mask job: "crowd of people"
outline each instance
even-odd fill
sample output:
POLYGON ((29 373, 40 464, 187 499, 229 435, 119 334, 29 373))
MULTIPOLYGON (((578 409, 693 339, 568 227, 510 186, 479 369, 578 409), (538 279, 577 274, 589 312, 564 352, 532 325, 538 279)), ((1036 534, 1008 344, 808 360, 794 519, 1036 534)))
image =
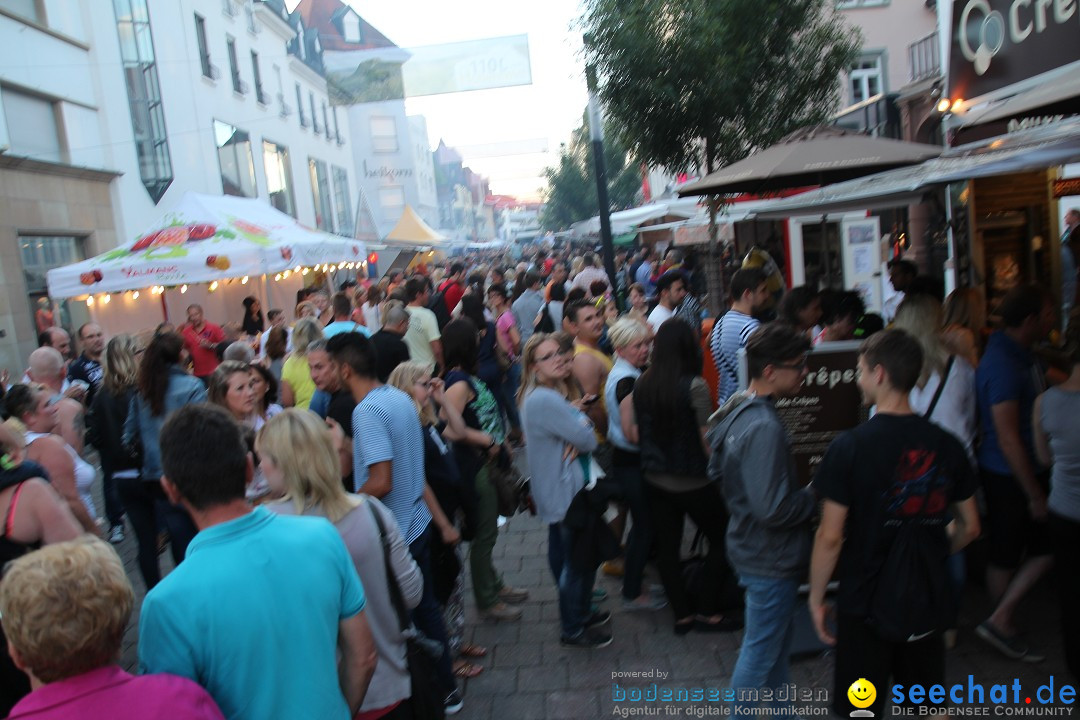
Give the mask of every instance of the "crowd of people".
POLYGON ((506 487, 523 492, 514 457, 530 479, 522 503, 548 527, 547 556, 558 598, 560 643, 567 648, 602 648, 616 638, 597 572, 621 578, 620 611, 664 614, 675 634, 743 631, 732 687, 784 686, 801 584, 810 579, 810 616, 823 643, 836 646, 835 708, 847 714, 847 686, 860 677, 876 684, 941 682, 969 576, 963 549, 982 535, 987 542, 987 585, 995 610, 975 629, 979 639, 1011 659, 1037 663, 1043 656, 1023 641, 1020 602, 1056 564, 1066 662, 1074 677, 1080 670, 1080 625, 1071 609, 1080 536, 1080 439, 1068 416, 1080 409, 1080 324, 1072 323, 1052 365, 1039 352, 1055 324, 1057 303, 1044 288, 1018 286, 993 309, 998 328, 985 328, 980 295, 964 288, 944 299, 903 260, 892 265, 897 300, 873 316, 856 292, 795 287, 780 297, 769 263, 756 258, 730 277, 730 303, 715 321, 703 316, 703 275, 678 248, 660 258, 648 248, 616 258, 617 276, 610 279, 593 252, 543 251, 514 266, 501 256, 471 257, 340 288, 308 287, 291 314, 245 298, 240 323, 214 324, 193 304, 182 327, 162 325, 144 342, 88 323, 77 331, 77 358, 62 328, 45 330, 22 381, 3 389, 0 562, 13 561, 0 586, 0 608, 8 652, 0 660, 0 711, 14 717, 434 718, 463 708, 459 680, 481 675, 486 648, 464 641, 464 573, 468 568, 476 612, 485 622, 519 622, 528 591, 508 585, 498 568, 499 516, 506 487), (872 419, 835 438, 810 485, 800 481, 777 402, 803 388, 814 347, 858 339, 857 382, 872 419), (137 678, 115 665, 134 592, 110 543, 123 543, 127 527, 134 535, 145 596, 140 612, 137 678), (692 562, 683 555, 686 518, 698 530, 692 562), (101 466, 103 514, 91 496, 97 472, 89 457, 101 466), (159 555, 168 545, 174 568, 162 578, 159 555), (835 607, 826 587, 838 579, 835 607))

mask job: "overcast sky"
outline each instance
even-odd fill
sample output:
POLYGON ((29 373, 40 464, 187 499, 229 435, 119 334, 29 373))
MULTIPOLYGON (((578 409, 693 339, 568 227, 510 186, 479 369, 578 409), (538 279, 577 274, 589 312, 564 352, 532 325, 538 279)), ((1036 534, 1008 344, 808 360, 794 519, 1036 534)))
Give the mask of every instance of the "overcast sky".
POLYGON ((522 199, 536 198, 543 183, 542 168, 555 163, 560 143, 568 142, 571 131, 579 124, 587 101, 583 69, 579 52, 581 42, 580 31, 572 27, 579 16, 579 0, 549 0, 541 1, 509 0, 499 3, 477 0, 436 1, 430 0, 346 0, 361 16, 399 46, 405 48, 527 33, 530 45, 532 85, 407 99, 408 113, 426 116, 432 150, 443 140, 462 151, 467 166, 490 178, 492 193, 514 195, 522 199), (493 151, 503 153, 500 157, 476 157, 493 151), (545 145, 547 152, 534 152, 545 145))

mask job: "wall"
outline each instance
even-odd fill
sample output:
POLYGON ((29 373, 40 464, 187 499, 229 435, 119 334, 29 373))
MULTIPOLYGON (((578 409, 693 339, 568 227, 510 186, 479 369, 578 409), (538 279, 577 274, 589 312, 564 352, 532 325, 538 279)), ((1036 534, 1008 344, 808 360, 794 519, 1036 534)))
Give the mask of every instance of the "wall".
MULTIPOLYGON (((937 16, 935 10, 927 7, 921 0, 893 0, 884 4, 860 8, 850 8, 839 11, 846 22, 860 29, 863 35, 863 52, 884 51, 885 82, 883 92, 894 93, 909 82, 908 56, 907 49, 909 45, 935 31, 937 27, 937 16)), ((845 107, 849 103, 846 81, 842 103, 845 107)))
MULTIPOLYGON (((115 245, 115 227, 109 199, 109 185, 112 175, 23 161, 16 158, 0 157, 0 328, 4 335, 0 340, 0 369, 8 369, 15 378, 20 378, 30 352, 37 347, 37 337, 20 256, 18 237, 30 235, 76 236, 84 238, 84 250, 88 256, 115 245)), ((71 302, 72 330, 88 319, 84 306, 71 302)))

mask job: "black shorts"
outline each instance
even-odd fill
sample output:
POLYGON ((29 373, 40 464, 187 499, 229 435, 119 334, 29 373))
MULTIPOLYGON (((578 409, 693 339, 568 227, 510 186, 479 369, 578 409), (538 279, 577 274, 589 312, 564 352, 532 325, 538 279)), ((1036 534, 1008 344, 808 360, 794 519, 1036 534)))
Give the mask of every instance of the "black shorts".
POLYGON ((833 708, 835 713, 846 719, 855 708, 848 699, 848 689, 859 679, 869 680, 876 688, 876 699, 870 708, 877 718, 882 718, 886 699, 891 699, 893 683, 906 687, 919 683, 925 688, 945 682, 945 652, 943 636, 940 632, 910 643, 894 642, 884 639, 861 617, 841 612, 837 615, 837 636, 833 708))
MULTIPOLYGON (((988 560, 991 565, 1006 569, 1015 569, 1028 557, 1049 555, 1052 551, 1047 521, 1037 522, 1032 519, 1029 508, 1029 501, 1020 484, 1014 477, 980 469, 987 512, 985 523, 988 539, 989 555, 988 560)), ((1037 474, 1037 480, 1045 494, 1049 492, 1049 473, 1037 474)))

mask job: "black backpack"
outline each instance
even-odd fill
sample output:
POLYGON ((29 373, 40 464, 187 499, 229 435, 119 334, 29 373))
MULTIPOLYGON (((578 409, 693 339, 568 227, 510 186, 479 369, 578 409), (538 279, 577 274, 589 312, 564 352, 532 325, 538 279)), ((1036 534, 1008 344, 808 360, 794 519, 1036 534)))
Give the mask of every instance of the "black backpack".
POLYGON ((451 315, 446 305, 445 292, 445 287, 432 294, 427 307, 435 314, 440 331, 452 320, 451 315))
MULTIPOLYGON (((924 496, 918 514, 903 519, 885 554, 869 603, 869 622, 883 639, 895 642, 914 642, 949 628, 954 593, 945 568, 951 549, 944 518, 934 518, 923 514, 928 496, 924 496)), ((941 470, 937 466, 934 470, 935 477, 941 470)))

